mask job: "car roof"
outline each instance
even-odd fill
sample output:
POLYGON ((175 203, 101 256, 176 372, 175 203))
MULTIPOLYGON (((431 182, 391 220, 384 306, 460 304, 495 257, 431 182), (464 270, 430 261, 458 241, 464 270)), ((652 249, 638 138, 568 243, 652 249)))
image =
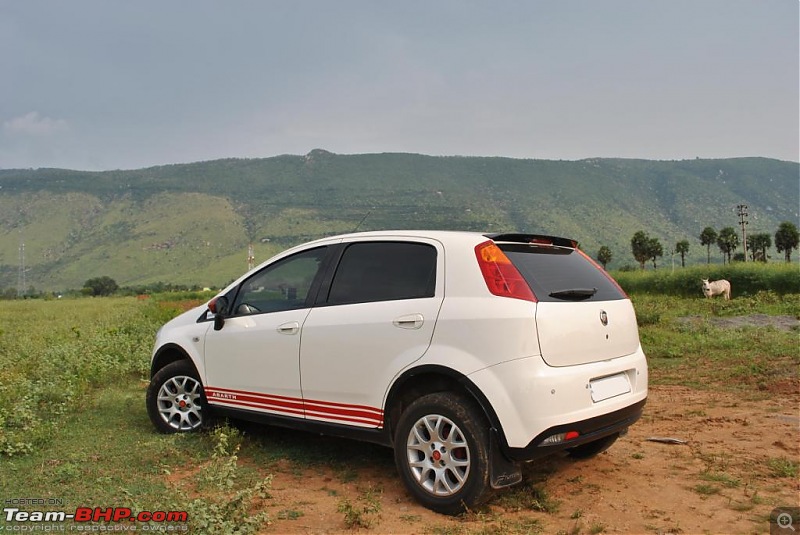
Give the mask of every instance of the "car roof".
POLYGON ((355 241, 364 239, 399 238, 423 238, 437 241, 447 248, 473 247, 490 239, 497 242, 534 243, 534 238, 542 238, 549 241, 550 245, 570 247, 576 248, 577 243, 569 239, 547 236, 516 233, 486 233, 471 231, 433 230, 377 230, 334 235, 298 244, 283 251, 265 260, 232 282, 224 289, 223 293, 229 290, 250 274, 279 259, 315 246, 331 245, 345 241, 355 241))
POLYGON ((412 229, 408 230, 383 230, 358 232, 343 234, 330 237, 343 239, 362 238, 385 237, 423 237, 446 240, 461 237, 469 237, 476 238, 485 237, 483 233, 464 231, 432 230, 417 230, 412 229))
POLYGON ((518 233, 487 233, 471 231, 436 230, 381 230, 350 233, 330 236, 308 243, 324 242, 330 240, 341 240, 346 241, 355 239, 372 238, 399 238, 406 237, 435 239, 444 243, 459 241, 484 241, 488 239, 498 242, 531 243, 535 243, 545 240, 554 245, 566 247, 577 247, 576 242, 567 238, 545 235, 518 233))

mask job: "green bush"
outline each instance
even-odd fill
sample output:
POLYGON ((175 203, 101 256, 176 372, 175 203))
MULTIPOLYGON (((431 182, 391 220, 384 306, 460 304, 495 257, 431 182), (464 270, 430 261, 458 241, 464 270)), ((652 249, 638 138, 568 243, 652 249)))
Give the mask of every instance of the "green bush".
POLYGON ((726 279, 732 284, 732 298, 755 295, 760 292, 770 291, 780 295, 800 293, 800 270, 795 264, 769 264, 749 262, 723 265, 694 266, 672 270, 667 269, 627 271, 614 271, 610 273, 628 294, 663 294, 687 297, 703 297, 701 286, 701 279, 707 278, 711 280, 726 279))
POLYGON ((145 378, 149 369, 149 359, 155 333, 164 318, 156 305, 129 298, 105 298, 101 299, 28 300, 7 302, 0 312, 0 411, 0 454, 11 455, 33 451, 38 443, 46 438, 50 429, 66 411, 80 404, 81 399, 95 389, 131 374, 145 378))
MULTIPOLYGON (((243 481, 238 457, 242 436, 236 429, 225 426, 212 430, 211 436, 215 443, 211 462, 202 468, 195 477, 198 484, 199 497, 189 501, 180 499, 173 504, 174 510, 186 510, 195 532, 244 535, 257 532, 270 523, 268 513, 262 510, 257 513, 252 512, 263 508, 263 501, 269 498, 272 479, 271 475, 254 482, 243 481)), ((180 498, 187 493, 176 493, 180 498)))

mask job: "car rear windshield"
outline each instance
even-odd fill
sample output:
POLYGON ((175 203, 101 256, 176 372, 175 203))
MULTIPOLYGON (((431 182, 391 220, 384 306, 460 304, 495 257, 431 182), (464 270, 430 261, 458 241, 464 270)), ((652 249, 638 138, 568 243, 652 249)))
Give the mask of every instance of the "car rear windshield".
POLYGON ((625 299, 626 297, 610 279, 602 271, 574 249, 550 246, 540 246, 524 244, 501 244, 497 246, 505 253, 527 282, 539 301, 565 302, 574 301, 603 301, 625 299))

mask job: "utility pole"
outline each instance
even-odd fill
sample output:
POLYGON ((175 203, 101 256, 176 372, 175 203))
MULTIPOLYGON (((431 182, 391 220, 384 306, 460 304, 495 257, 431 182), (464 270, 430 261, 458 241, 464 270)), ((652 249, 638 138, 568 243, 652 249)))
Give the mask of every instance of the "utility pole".
POLYGON ((17 297, 24 297, 27 291, 26 275, 25 260, 25 244, 22 240, 19 247, 19 267, 17 289, 17 297))
POLYGON ((746 225, 750 224, 747 220, 748 214, 748 206, 744 204, 739 204, 741 205, 737 205, 737 215, 739 218, 739 223, 741 227, 742 233, 742 240, 744 251, 744 261, 747 262, 747 254, 746 231, 746 225))
POLYGON ((248 247, 248 251, 247 266, 248 271, 252 270, 255 262, 254 249, 252 242, 248 247))

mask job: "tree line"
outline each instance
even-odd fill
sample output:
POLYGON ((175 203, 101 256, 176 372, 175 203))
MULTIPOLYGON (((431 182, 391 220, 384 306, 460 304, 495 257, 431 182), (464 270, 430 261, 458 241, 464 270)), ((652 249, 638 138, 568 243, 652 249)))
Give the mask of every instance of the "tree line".
POLYGON ((38 290, 32 286, 28 288, 21 294, 18 288, 9 287, 0 289, 0 300, 11 300, 20 298, 31 299, 54 299, 64 297, 79 297, 83 296, 100 297, 115 295, 120 296, 134 296, 176 292, 199 293, 205 293, 208 289, 196 284, 191 285, 168 283, 160 281, 148 284, 129 286, 121 286, 111 277, 105 275, 88 279, 84 283, 83 287, 79 289, 68 289, 56 292, 38 290))
MULTIPOLYGON (((754 233, 746 237, 746 248, 744 252, 734 253, 741 244, 740 236, 733 227, 724 227, 718 232, 711 226, 704 228, 698 237, 700 245, 705 246, 707 250, 707 263, 711 263, 711 247, 715 244, 723 255, 723 262, 746 261, 745 254, 749 252, 749 260, 765 262, 770 258, 767 251, 773 244, 773 236, 768 233, 754 233)), ((640 269, 645 269, 646 262, 652 262, 653 268, 657 270, 657 259, 664 256, 664 248, 659 239, 639 229, 631 239, 631 251, 634 258, 639 264, 640 269)), ((791 254, 800 244, 800 232, 795 224, 787 221, 780 224, 774 235, 774 244, 778 253, 783 253, 785 262, 791 262, 791 254)), ((680 255, 682 267, 685 267, 685 259, 690 247, 690 242, 685 239, 677 242, 671 252, 680 255)), ((605 267, 612 261, 613 254, 609 247, 601 246, 595 258, 605 267)))

